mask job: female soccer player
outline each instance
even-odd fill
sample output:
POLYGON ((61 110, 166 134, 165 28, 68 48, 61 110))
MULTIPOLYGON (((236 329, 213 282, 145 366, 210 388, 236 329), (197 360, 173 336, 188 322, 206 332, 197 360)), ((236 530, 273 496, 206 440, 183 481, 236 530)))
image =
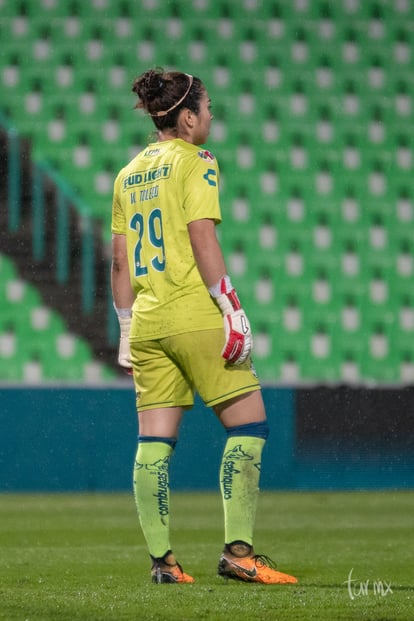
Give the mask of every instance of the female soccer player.
POLYGON ((225 543, 218 569, 220 575, 238 580, 266 583, 295 583, 296 578, 275 570, 268 558, 253 553, 253 532, 262 450, 268 434, 268 427, 259 383, 250 360, 252 341, 250 325, 229 278, 215 229, 221 218, 218 194, 219 172, 215 157, 199 145, 206 143, 212 118, 208 93, 201 80, 188 74, 157 69, 147 71, 135 80, 132 91, 138 95, 137 108, 142 108, 151 116, 158 133, 158 140, 150 144, 119 172, 115 182, 112 213, 113 257, 111 274, 114 305, 119 318, 121 333, 118 362, 121 366, 132 370, 136 392, 139 429, 138 446, 134 470, 134 491, 140 522, 152 561, 152 581, 158 583, 192 583, 195 579, 183 572, 171 549, 169 527, 169 462, 177 440, 184 409, 192 407, 195 390, 212 409, 226 429, 227 437, 220 470, 220 482, 225 518, 225 543))

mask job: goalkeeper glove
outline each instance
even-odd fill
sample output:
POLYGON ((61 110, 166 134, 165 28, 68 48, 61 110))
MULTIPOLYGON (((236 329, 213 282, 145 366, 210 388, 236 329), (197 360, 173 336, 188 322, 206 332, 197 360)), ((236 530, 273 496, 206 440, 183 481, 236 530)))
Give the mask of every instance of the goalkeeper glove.
POLYGON ((237 365, 242 363, 247 359, 251 352, 253 345, 253 340, 250 325, 246 315, 241 306, 236 291, 232 286, 229 276, 225 275, 217 284, 209 288, 210 295, 214 298, 223 315, 226 342, 222 351, 222 357, 230 363, 237 365))
POLYGON ((120 327, 120 338, 118 356, 118 363, 128 374, 132 374, 132 366, 130 356, 129 336, 131 324, 131 309, 117 309, 115 306, 115 310, 117 314, 120 327))

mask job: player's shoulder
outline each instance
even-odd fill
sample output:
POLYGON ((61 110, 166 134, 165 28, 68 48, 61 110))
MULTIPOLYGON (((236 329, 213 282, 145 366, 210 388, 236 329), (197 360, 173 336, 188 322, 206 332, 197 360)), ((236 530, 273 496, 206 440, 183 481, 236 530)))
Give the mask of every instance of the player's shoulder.
POLYGON ((195 163, 200 161, 207 163, 216 163, 216 158, 212 152, 200 146, 192 144, 182 140, 176 140, 175 145, 176 149, 180 151, 183 157, 189 160, 193 160, 195 163))
POLYGON ((216 158, 212 152, 206 149, 198 147, 197 153, 197 157, 209 164, 213 163, 216 164, 216 158))
POLYGON ((115 185, 121 183, 122 180, 127 177, 132 173, 136 171, 139 166, 139 162, 142 158, 143 150, 136 155, 127 163, 120 169, 116 177, 115 181, 115 185))
POLYGON ((129 162, 125 163, 119 171, 118 176, 122 176, 123 175, 133 168, 134 168, 137 160, 140 156, 140 153, 139 153, 133 157, 129 162))

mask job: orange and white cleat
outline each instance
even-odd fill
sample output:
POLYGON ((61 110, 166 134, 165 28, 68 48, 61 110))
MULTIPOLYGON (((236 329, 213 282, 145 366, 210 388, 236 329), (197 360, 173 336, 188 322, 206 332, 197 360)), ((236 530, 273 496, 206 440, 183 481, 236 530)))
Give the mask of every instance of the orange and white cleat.
POLYGON ((230 546, 225 546, 225 549, 220 558, 218 569, 218 575, 225 578, 248 582, 253 582, 265 584, 295 584, 299 581, 295 577, 277 570, 273 561, 268 557, 264 555, 254 555, 252 547, 249 555, 241 557, 236 556, 230 552, 230 546))
POLYGON ((157 584, 168 583, 195 583, 194 578, 184 572, 181 566, 175 559, 171 553, 170 553, 161 558, 152 558, 152 566, 151 570, 152 582, 157 584))

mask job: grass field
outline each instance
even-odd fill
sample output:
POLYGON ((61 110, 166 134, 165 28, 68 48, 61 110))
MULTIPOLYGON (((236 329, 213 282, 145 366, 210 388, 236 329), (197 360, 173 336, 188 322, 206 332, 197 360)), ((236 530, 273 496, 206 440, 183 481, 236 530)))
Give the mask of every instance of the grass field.
POLYGON ((280 568, 299 577, 299 585, 271 586, 226 582, 216 576, 216 567, 222 544, 222 515, 219 494, 172 494, 172 522, 174 549, 185 570, 197 579, 194 585, 151 585, 149 575, 149 561, 138 525, 132 495, 0 495, 0 620, 81 620, 195 621, 312 620, 325 621, 356 620, 385 621, 414 619, 414 492, 362 493, 261 493, 257 518, 256 551, 274 557, 280 568))

